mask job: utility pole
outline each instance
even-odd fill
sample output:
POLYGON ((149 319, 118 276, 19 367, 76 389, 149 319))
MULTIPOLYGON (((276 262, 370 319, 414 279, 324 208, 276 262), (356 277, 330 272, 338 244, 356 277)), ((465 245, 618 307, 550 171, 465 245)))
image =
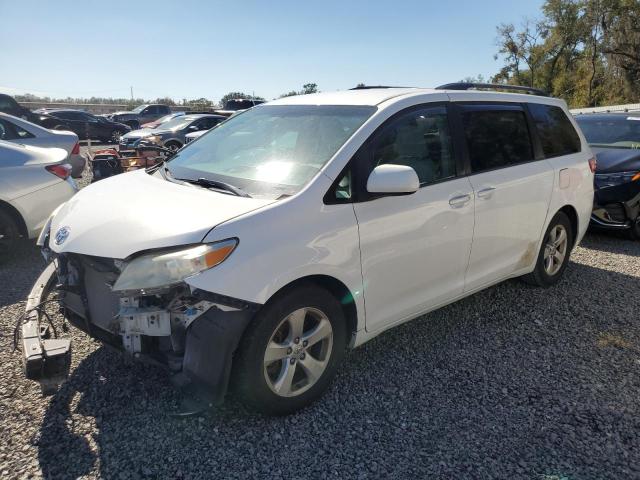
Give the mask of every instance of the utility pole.
POLYGON ((131 98, 132 103, 134 99, 133 92, 133 86, 130 87, 131 97, 131 98))

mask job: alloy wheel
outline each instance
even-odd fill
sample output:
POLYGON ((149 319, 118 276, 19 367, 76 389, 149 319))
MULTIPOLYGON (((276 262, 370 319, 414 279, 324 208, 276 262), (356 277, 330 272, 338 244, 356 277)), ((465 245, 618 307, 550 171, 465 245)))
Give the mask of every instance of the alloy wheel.
POLYGON ((119 143, 121 136, 121 132, 116 130, 115 130, 112 132, 111 139, 113 142, 114 143, 119 143))
POLYGON ((559 223, 550 230, 546 240, 543 259, 545 272, 550 276, 556 275, 561 268, 567 253, 568 245, 568 239, 567 232, 564 226, 559 223))
POLYGON ((268 386, 276 395, 284 397, 291 397, 299 395, 310 389, 320 378, 326 369, 330 359, 333 345, 333 331, 331 323, 326 315, 318 309, 310 307, 305 307, 294 311, 284 318, 275 329, 265 349, 263 365, 264 376, 268 386))

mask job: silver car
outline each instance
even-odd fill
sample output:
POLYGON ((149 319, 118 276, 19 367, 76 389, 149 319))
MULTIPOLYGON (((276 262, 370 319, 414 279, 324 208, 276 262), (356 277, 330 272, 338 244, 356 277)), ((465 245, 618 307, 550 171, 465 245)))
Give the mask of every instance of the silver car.
POLYGON ((0 140, 0 251, 5 250, 18 238, 32 238, 36 237, 54 210, 73 196, 78 189, 70 175, 71 167, 66 162, 68 155, 65 150, 58 148, 41 148, 11 143, 0 140))
POLYGON ((75 133, 68 131, 50 130, 20 118, 0 112, 0 140, 27 145, 45 148, 61 148, 67 152, 68 156, 67 161, 72 167, 71 175, 75 178, 81 177, 86 165, 86 160, 80 153, 80 148, 78 137, 75 133))
POLYGON ((228 117, 212 114, 191 114, 177 117, 169 121, 164 123, 153 129, 141 129, 130 132, 122 136, 119 145, 121 149, 130 149, 134 148, 138 141, 144 138, 155 141, 172 150, 179 150, 186 142, 186 134, 198 131, 208 130, 225 120, 228 117))

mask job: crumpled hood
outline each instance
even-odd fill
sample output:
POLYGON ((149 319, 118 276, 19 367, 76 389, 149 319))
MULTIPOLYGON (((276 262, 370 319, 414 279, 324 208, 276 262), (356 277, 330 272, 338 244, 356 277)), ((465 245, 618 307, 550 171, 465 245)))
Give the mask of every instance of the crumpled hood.
POLYGON ((597 174, 604 173, 610 173, 628 171, 640 170, 640 149, 603 148, 592 147, 592 151, 595 153, 597 160, 597 174))
POLYGON ((64 205, 53 218, 49 244, 54 253, 71 252, 88 255, 121 259, 143 250, 178 246, 200 242, 210 229, 223 222, 274 202, 274 200, 256 199, 241 197, 219 193, 196 186, 176 184, 165 180, 161 176, 148 174, 143 170, 115 176, 95 183, 81 190, 64 205))

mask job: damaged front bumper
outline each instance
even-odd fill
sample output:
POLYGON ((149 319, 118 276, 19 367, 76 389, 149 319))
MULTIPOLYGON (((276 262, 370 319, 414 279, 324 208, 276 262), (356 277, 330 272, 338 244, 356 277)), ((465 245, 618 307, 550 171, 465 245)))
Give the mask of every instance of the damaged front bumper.
POLYGON ((231 367, 232 356, 248 323, 258 309, 259 305, 192 288, 185 283, 149 292, 113 292, 111 286, 119 274, 115 260, 72 254, 61 254, 56 256, 36 282, 28 299, 25 321, 21 325, 24 370, 26 377, 40 382, 44 392, 52 392, 68 375, 71 356, 71 343, 69 339, 48 338, 50 333, 42 321, 42 312, 39 307, 50 292, 57 291, 61 311, 69 323, 96 339, 115 347, 130 357, 163 365, 170 371, 178 385, 197 395, 209 404, 220 403, 226 393, 231 367))
POLYGON ((591 217, 591 227, 596 229, 613 230, 629 230, 635 223, 640 222, 640 182, 635 181, 617 185, 598 185, 596 182, 596 188, 594 196, 594 205, 591 217))

